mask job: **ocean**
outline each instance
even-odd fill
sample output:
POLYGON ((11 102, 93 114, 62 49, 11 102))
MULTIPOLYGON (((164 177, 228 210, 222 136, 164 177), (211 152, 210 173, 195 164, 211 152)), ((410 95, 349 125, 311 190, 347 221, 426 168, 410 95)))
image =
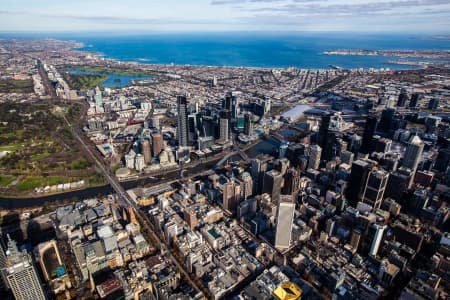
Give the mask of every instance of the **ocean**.
POLYGON ((241 33, 166 33, 123 35, 125 34, 92 34, 88 35, 78 34, 64 35, 60 34, 46 35, 50 37, 83 42, 85 46, 82 50, 101 53, 104 57, 123 61, 133 61, 143 63, 219 66, 284 68, 289 66, 312 69, 327 68, 331 65, 347 68, 383 68, 400 69, 417 68, 410 66, 389 64, 385 63, 391 57, 369 56, 351 56, 323 55, 326 50, 350 49, 386 50, 393 49, 450 49, 450 40, 435 40, 428 36, 406 34, 316 33, 241 33))

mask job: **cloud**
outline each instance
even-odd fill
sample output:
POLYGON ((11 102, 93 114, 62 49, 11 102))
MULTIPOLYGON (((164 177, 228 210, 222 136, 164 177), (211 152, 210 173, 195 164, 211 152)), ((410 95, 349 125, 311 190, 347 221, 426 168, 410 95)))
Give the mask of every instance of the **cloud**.
POLYGON ((210 4, 213 5, 231 5, 238 4, 251 3, 255 4, 274 3, 278 3, 282 2, 289 3, 287 2, 298 3, 311 3, 322 2, 326 2, 329 0, 212 0, 210 4))
POLYGON ((295 3, 291 3, 278 7, 272 7, 250 8, 249 11, 256 12, 273 12, 275 11, 289 13, 318 14, 342 14, 349 15, 357 13, 364 14, 369 14, 374 12, 391 11, 397 10, 398 13, 404 13, 399 9, 424 8, 429 8, 433 6, 448 5, 450 1, 446 0, 431 0, 427 1, 421 0, 403 0, 401 1, 375 2, 344 4, 331 4, 327 5, 315 4, 307 4, 307 5, 295 3))
POLYGON ((133 18, 113 16, 99 15, 71 15, 49 14, 43 14, 39 17, 50 18, 58 18, 68 20, 81 21, 85 21, 95 23, 111 24, 136 25, 168 24, 178 24, 197 25, 220 24, 233 24, 236 22, 230 22, 222 21, 214 19, 190 19, 156 18, 133 18))

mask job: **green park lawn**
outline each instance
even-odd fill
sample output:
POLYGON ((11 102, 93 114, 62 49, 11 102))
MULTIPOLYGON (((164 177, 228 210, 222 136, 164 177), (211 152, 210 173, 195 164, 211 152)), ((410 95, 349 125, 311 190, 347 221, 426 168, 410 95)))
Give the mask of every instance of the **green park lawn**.
POLYGON ((6 187, 10 184, 15 180, 16 180, 16 177, 11 175, 0 175, 0 187, 6 187))
POLYGON ((17 189, 21 191, 28 191, 33 189, 36 188, 44 187, 48 185, 50 186, 63 183, 65 183, 69 180, 67 178, 59 176, 53 176, 47 177, 37 176, 33 176, 31 177, 27 177, 19 182, 16 186, 17 189))
POLYGON ((0 93, 33 93, 34 91, 33 81, 31 79, 21 80, 16 80, 8 79, 6 80, 0 80, 0 93))

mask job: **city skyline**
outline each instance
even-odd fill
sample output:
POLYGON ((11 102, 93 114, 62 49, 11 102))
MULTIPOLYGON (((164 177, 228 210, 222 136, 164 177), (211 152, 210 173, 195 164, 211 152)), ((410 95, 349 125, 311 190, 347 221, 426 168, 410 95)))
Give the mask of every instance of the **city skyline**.
POLYGON ((165 1, 150 1, 133 0, 123 3, 100 0, 88 1, 78 1, 74 3, 62 3, 52 0, 35 1, 25 0, 17 1, 5 0, 0 8, 0 32, 104 32, 108 31, 181 32, 250 31, 320 31, 371 32, 406 32, 429 33, 448 33, 450 28, 450 2, 443 0, 424 1, 420 0, 363 1, 321 0, 251 0, 247 1, 225 0, 201 0, 190 3, 175 0, 165 1))

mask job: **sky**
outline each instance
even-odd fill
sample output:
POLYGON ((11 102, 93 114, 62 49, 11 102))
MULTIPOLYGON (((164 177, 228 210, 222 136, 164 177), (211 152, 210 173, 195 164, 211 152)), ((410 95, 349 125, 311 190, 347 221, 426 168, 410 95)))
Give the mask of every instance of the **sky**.
POLYGON ((172 31, 179 32, 190 31, 194 32, 221 31, 331 31, 364 32, 397 32, 450 34, 450 0, 274 0, 70 0, 0 0, 0 32, 73 32, 134 31, 157 32, 172 31))

